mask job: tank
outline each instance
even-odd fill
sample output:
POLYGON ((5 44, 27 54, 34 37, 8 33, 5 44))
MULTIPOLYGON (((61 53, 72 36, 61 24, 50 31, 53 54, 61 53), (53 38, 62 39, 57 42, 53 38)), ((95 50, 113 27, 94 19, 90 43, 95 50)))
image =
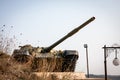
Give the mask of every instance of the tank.
POLYGON ((16 60, 21 63, 25 63, 29 62, 29 58, 33 59, 30 61, 32 62, 31 66, 31 70, 34 72, 74 72, 75 68, 76 62, 77 61, 79 57, 78 52, 77 50, 54 50, 53 48, 60 44, 62 42, 76 33, 81 29, 91 22, 95 19, 95 17, 91 17, 90 19, 85 22, 81 25, 71 31, 66 35, 51 45, 47 47, 34 47, 30 45, 18 46, 21 48, 19 49, 15 49, 12 55, 12 57, 16 60))

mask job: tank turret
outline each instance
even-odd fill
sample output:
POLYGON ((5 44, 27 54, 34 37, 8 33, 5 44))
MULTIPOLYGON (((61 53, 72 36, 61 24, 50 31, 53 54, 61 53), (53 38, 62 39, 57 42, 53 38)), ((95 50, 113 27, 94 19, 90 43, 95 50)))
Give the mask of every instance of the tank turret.
POLYGON ((78 57, 78 52, 75 50, 62 50, 64 51, 58 50, 53 50, 53 48, 60 44, 62 42, 76 33, 81 29, 91 22, 96 18, 94 17, 92 17, 81 25, 71 31, 66 35, 48 47, 33 47, 30 45, 28 45, 20 46, 20 49, 18 49, 14 50, 13 54, 12 55, 15 59, 19 61, 24 60, 27 62, 28 61, 24 59, 27 58, 27 56, 32 56, 33 58, 31 66, 32 67, 32 71, 43 72, 72 72, 74 71, 76 62, 79 56, 78 57), (21 57, 20 58, 20 59, 17 58, 21 57), (23 57, 24 55, 24 58, 23 57))

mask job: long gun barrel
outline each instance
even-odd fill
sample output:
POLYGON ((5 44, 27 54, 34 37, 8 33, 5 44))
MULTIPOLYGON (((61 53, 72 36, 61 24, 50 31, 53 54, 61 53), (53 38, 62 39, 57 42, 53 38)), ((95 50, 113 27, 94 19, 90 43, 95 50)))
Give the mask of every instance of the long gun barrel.
POLYGON ((59 44, 65 40, 70 37, 74 34, 76 33, 81 29, 91 22, 96 18, 94 17, 91 18, 85 22, 81 25, 71 31, 66 35, 56 42, 50 46, 46 48, 45 48, 40 52, 45 53, 50 52, 50 50, 51 50, 59 44))

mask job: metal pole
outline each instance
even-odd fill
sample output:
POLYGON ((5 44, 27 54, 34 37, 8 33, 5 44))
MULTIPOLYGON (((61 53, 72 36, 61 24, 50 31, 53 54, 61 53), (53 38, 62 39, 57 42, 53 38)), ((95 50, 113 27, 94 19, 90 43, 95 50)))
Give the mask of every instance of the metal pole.
POLYGON ((107 59, 106 52, 106 45, 104 45, 104 63, 105 75, 105 80, 107 80, 107 62, 106 57, 107 59))
POLYGON ((115 51, 115 57, 117 60, 117 48, 115 51))
POLYGON ((89 79, 89 67, 88 56, 88 48, 86 48, 86 55, 87 67, 87 76, 89 79))
POLYGON ((86 48, 86 56, 87 68, 87 76, 89 79, 89 68, 88 55, 88 48, 87 44, 84 44, 84 48, 86 48))

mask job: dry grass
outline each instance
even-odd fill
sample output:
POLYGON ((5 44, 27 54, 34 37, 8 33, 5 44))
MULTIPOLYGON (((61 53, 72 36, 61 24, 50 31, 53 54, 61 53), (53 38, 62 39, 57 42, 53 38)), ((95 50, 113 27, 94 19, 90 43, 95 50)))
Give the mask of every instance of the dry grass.
POLYGON ((1 26, 0 27, 0 51, 2 51, 6 53, 10 53, 9 54, 13 52, 11 51, 15 48, 13 47, 16 47, 15 43, 16 45, 16 40, 17 40, 14 34, 11 38, 9 35, 10 35, 10 31, 11 31, 13 27, 11 27, 13 26, 9 27, 5 25, 1 26), (7 28, 10 28, 8 32, 7 28))
MULTIPOLYGON (((57 69, 60 70, 59 67, 61 68, 63 67, 61 66, 62 67, 58 66, 60 65, 60 61, 58 65, 58 62, 60 59, 56 60, 57 59, 43 59, 39 60, 41 64, 42 62, 43 64, 44 65, 40 65, 36 66, 36 64, 38 64, 37 62, 35 65, 34 61, 34 59, 33 58, 29 58, 29 61, 25 63, 20 63, 13 58, 9 55, 5 53, 1 52, 0 53, 0 80, 59 80, 57 76, 52 74, 48 76, 45 75, 47 74, 44 74, 44 72, 46 72, 47 69, 50 73, 51 70, 51 72, 53 71, 57 71, 57 69), (43 72, 43 76, 42 74, 42 77, 39 77, 31 73, 34 71, 36 71, 34 70, 41 71, 43 72), (54 66, 56 66, 57 64, 57 67, 54 66), (46 63, 48 64, 45 64, 46 63), (40 68, 37 68, 38 67, 40 68)), ((62 80, 69 80, 69 77, 68 76, 64 76, 62 80)))
POLYGON ((27 63, 22 64, 15 61, 12 57, 5 53, 1 52, 0 53, 0 80, 38 80, 36 76, 34 75, 35 76, 31 75, 30 63, 29 62, 27 63))

